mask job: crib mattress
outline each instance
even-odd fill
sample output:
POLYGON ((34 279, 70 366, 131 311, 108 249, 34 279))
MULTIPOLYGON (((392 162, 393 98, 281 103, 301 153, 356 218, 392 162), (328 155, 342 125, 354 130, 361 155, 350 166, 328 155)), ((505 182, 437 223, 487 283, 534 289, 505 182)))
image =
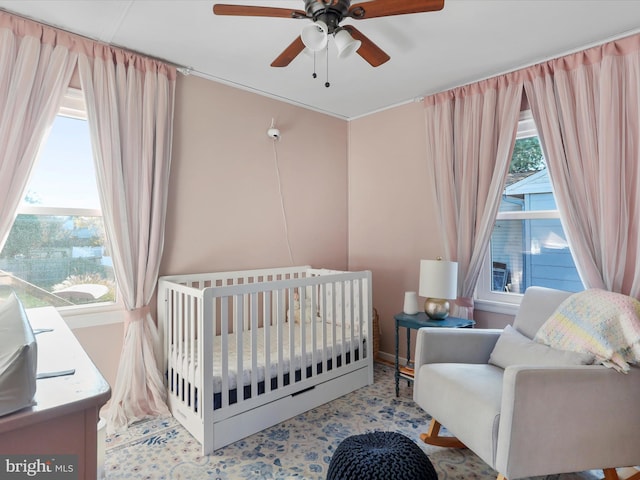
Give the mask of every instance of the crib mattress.
MULTIPOLYGON (((333 324, 327 324, 323 327, 323 322, 313 322, 301 324, 286 322, 282 324, 281 349, 278 340, 278 330, 275 326, 269 327, 268 338, 266 328, 258 328, 255 333, 257 382, 265 382, 266 345, 269 345, 269 379, 277 378, 280 368, 284 376, 326 361, 330 365, 333 359, 339 360, 343 353, 347 354, 352 350, 357 351, 362 342, 357 324, 352 336, 350 325, 340 325, 335 325, 335 337, 333 324), (293 356, 291 347, 293 337, 293 356), (327 329, 324 336, 323 329, 327 329)), ((229 390, 235 390, 238 386, 237 352, 242 350, 242 377, 241 386, 245 387, 252 384, 252 345, 253 331, 243 331, 240 341, 237 334, 229 334, 227 338, 228 352, 227 358, 228 366, 228 376, 227 385, 229 390)), ((213 354, 213 382, 214 394, 222 392, 223 363, 222 358, 222 337, 217 335, 214 339, 213 354)), ((183 377, 189 369, 194 369, 195 379, 200 378, 196 351, 193 355, 183 347, 180 354, 174 347, 171 351, 175 363, 182 363, 183 377)))

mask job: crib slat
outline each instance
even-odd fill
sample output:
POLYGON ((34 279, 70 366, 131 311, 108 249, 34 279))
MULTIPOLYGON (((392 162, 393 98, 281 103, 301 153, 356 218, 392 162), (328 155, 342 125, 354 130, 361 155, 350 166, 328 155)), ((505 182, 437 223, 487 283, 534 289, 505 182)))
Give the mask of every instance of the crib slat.
POLYGON ((336 282, 330 283, 331 289, 331 315, 332 337, 332 350, 331 348, 332 367, 333 369, 337 368, 337 351, 339 347, 339 343, 337 339, 337 306, 336 304, 338 295, 336 290, 337 286, 336 282))
POLYGON ((321 365, 322 372, 327 372, 327 314, 326 316, 327 309, 327 305, 326 301, 327 295, 327 285, 323 283, 320 286, 321 317, 322 321, 321 330, 322 341, 321 360, 322 364, 321 365))
POLYGON ((288 334, 289 342, 289 380, 291 384, 295 382, 295 350, 296 344, 295 325, 294 296, 294 292, 292 288, 288 289, 289 303, 289 309, 290 313, 289 318, 289 336, 288 334))
MULTIPOLYGON (((300 345, 300 376, 302 381, 307 378, 306 360, 307 356, 306 352, 307 350, 306 340, 307 316, 311 313, 307 311, 306 302, 306 288, 299 288, 300 321, 299 322, 300 327, 298 340, 300 345)), ((290 357, 292 365, 291 368, 292 372, 294 368, 293 361, 293 353, 290 357)))
POLYGON ((339 313, 341 330, 341 334, 340 341, 342 365, 346 365, 347 363, 346 355, 347 351, 346 333, 346 327, 348 319, 346 315, 346 301, 345 282, 341 281, 339 284, 339 313))
POLYGON ((189 353, 187 362, 189 374, 188 402, 189 406, 193 406, 195 399, 196 377, 196 370, 198 350, 196 328, 196 321, 198 317, 199 310, 198 305, 198 298, 191 296, 189 298, 190 302, 189 317, 187 324, 188 334, 188 351, 189 353))
POLYGON ((317 348, 317 316, 318 310, 317 301, 318 303, 317 294, 317 288, 318 288, 315 284, 311 290, 311 316, 312 320, 310 326, 312 330, 311 347, 312 351, 311 358, 311 376, 315 376, 317 372, 317 355, 318 357, 317 348))
POLYGON ((347 283, 348 288, 348 292, 347 299, 348 304, 347 306, 350 323, 349 335, 350 359, 351 362, 355 362, 355 350, 356 350, 354 334, 355 330, 354 299, 354 285, 352 280, 347 283))
POLYGON ((175 319, 177 314, 176 309, 176 292, 172 290, 170 293, 170 315, 168 319, 169 324, 167 334, 169 338, 168 342, 171 349, 167 352, 168 368, 167 372, 168 376, 168 384, 171 394, 173 394, 175 382, 175 367, 174 369, 175 361, 175 319))
POLYGON ((180 369, 180 360, 182 353, 183 347, 181 343, 181 337, 180 332, 181 328, 181 324, 183 317, 183 294, 179 294, 177 300, 177 320, 175 334, 175 343, 176 359, 175 366, 177 374, 176 377, 175 389, 174 391, 176 396, 180 399, 181 393, 181 384, 182 372, 180 369))
POLYGON ((177 326, 177 357, 178 369, 181 373, 180 377, 178 378, 176 392, 180 399, 182 400, 183 396, 184 370, 182 370, 182 360, 184 353, 183 333, 184 311, 185 306, 184 303, 184 294, 181 294, 179 298, 179 323, 177 326))
MULTIPOLYGON (((212 348, 210 361, 212 366, 212 372, 220 369, 220 359, 218 355, 219 346, 216 345, 216 338, 221 331, 221 327, 219 324, 219 312, 218 307, 219 303, 219 299, 215 298, 211 298, 211 328, 213 333, 212 344, 212 348)), ((207 321, 203 315, 202 321, 207 321)), ((213 375, 211 379, 213 390, 213 375)), ((215 404, 210 407, 213 409, 215 404)), ((222 385, 220 389, 224 390, 222 385)), ((215 390, 213 393, 215 399, 215 390)), ((194 341, 198 342, 198 338, 194 341)), ((201 305, 200 308, 204 308, 201 305)))
POLYGON ((236 341, 236 366, 237 402, 240 402, 245 399, 244 394, 244 380, 243 357, 243 337, 244 307, 241 295, 234 295, 233 300, 234 318, 235 322, 233 327, 236 341))
POLYGON ((258 329, 258 293, 254 293, 249 296, 251 297, 250 302, 251 308, 250 315, 251 325, 250 329, 251 337, 251 396, 258 396, 258 351, 259 347, 258 342, 259 342, 258 329))
MULTIPOLYGON (((363 359, 367 357, 366 352, 364 349, 365 345, 363 344, 365 323, 364 321, 365 315, 364 316, 363 287, 363 282, 360 278, 356 281, 358 286, 357 293, 356 303, 357 309, 358 335, 359 343, 359 347, 361 350, 361 354, 360 359, 363 359)), ((372 342, 372 339, 369 341, 372 342)))
MULTIPOLYGON (((249 306, 249 297, 248 295, 244 295, 242 296, 243 302, 243 313, 244 311, 243 318, 243 331, 248 331, 249 329, 249 315, 250 311, 249 306)), ((249 280, 246 276, 243 280, 243 284, 249 283, 249 280)))
POLYGON ((285 290, 279 290, 277 293, 277 350, 278 359, 277 366, 277 383, 278 387, 282 387, 284 384, 284 372, 283 365, 284 361, 283 354, 284 347, 283 346, 283 330, 284 320, 286 315, 285 310, 285 290))
POLYGON ((207 290, 204 295, 197 295, 197 301, 198 331, 200 347, 197 354, 199 369, 199 397, 197 401, 192 402, 193 408, 197 408, 197 414, 201 420, 201 430, 202 434, 203 450, 213 450, 214 438, 214 427, 213 422, 214 412, 213 363, 212 354, 214 346, 214 336, 215 332, 213 323, 211 321, 213 308, 216 306, 210 290, 207 290))
POLYGON ((220 307, 221 329, 221 340, 220 344, 221 352, 221 408, 226 408, 229 404, 229 323, 229 309, 228 307, 229 297, 223 297, 218 299, 220 307))
POLYGON ((271 313, 272 309, 270 308, 271 302, 271 291, 265 291, 263 295, 263 301, 262 305, 263 319, 264 341, 265 348, 264 355, 265 386, 264 390, 267 395, 271 390, 271 313))

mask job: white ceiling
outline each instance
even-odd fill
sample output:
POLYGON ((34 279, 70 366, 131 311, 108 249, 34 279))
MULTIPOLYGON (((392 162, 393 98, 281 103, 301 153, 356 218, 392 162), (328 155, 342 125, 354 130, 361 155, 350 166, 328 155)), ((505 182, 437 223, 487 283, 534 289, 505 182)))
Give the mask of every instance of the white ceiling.
POLYGON ((283 7, 304 10, 304 0, 222 1, 202 0, 0 0, 0 8, 108 43, 124 47, 192 69, 195 74, 346 119, 352 119, 437 92, 526 66, 612 39, 640 31, 640 0, 446 0, 443 11, 361 20, 345 19, 342 24, 351 23, 391 56, 391 60, 375 69, 357 55, 339 60, 331 41, 328 62, 329 88, 325 88, 326 54, 316 59, 318 78, 312 79, 314 56, 301 53, 287 68, 273 68, 268 65, 299 35, 301 28, 311 20, 218 16, 212 14, 213 3, 283 7))

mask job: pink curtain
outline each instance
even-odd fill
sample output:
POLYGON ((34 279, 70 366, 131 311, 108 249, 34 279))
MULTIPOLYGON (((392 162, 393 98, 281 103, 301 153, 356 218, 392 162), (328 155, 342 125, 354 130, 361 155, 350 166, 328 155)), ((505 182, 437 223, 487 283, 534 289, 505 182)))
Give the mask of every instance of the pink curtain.
POLYGON ((108 431, 114 431, 143 418, 168 414, 165 390, 158 363, 160 347, 156 328, 149 307, 156 286, 163 247, 171 152, 172 126, 176 72, 174 68, 153 60, 102 45, 93 45, 79 56, 78 63, 81 82, 86 101, 103 216, 118 285, 128 313, 125 328, 125 335, 118 373, 107 415, 108 431))
POLYGON ((562 221, 578 270, 585 285, 627 294, 636 297, 640 297, 640 237, 638 233, 640 215, 640 34, 612 42, 526 69, 524 86, 541 139, 562 221))
POLYGON ((427 151, 426 159, 439 212, 441 233, 444 241, 444 259, 458 261, 458 298, 451 314, 464 318, 473 318, 473 295, 483 260, 490 238, 508 171, 517 129, 522 93, 522 80, 516 75, 497 77, 425 98, 425 108, 427 151))
POLYGON ((0 11, 0 251, 4 245, 15 219, 17 209, 21 201, 42 140, 53 122, 76 65, 77 54, 70 50, 74 42, 72 37, 64 33, 0 11))

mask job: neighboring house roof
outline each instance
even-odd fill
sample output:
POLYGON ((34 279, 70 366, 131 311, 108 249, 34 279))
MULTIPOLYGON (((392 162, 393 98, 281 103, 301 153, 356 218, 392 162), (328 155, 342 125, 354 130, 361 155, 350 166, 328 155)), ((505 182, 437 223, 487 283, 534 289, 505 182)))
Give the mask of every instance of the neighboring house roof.
POLYGON ((514 184, 519 182, 524 179, 538 172, 534 171, 525 171, 527 172, 508 173, 507 178, 505 183, 505 187, 508 187, 514 184))
POLYGON ((552 192, 552 189, 547 168, 536 172, 527 172, 516 174, 509 174, 506 185, 505 192, 506 195, 516 195, 536 193, 545 193, 552 192), (519 176, 520 176, 515 182, 511 181, 519 176))

